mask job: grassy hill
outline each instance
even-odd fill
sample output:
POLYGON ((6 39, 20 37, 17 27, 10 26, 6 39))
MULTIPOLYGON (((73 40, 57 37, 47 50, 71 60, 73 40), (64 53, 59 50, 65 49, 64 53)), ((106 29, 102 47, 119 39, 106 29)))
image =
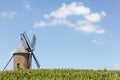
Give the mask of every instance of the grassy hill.
POLYGON ((24 70, 8 71, 0 72, 0 80, 120 80, 120 71, 116 71, 104 70, 85 70, 69 69, 38 69, 40 70, 36 69, 38 70, 24 70))

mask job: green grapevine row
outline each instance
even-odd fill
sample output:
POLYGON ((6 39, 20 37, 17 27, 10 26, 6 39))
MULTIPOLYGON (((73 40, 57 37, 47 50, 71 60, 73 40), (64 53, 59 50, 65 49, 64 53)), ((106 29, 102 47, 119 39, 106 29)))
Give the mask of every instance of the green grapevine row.
POLYGON ((0 72, 0 80, 120 80, 120 71, 100 70, 85 70, 69 69, 39 69, 35 70, 24 70, 8 71, 0 72))

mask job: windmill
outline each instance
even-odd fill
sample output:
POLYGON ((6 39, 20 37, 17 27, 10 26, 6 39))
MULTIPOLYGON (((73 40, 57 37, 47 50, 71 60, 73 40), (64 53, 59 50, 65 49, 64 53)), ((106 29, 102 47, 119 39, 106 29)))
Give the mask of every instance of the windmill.
POLYGON ((13 57, 14 59, 14 63, 13 61, 14 65, 14 70, 21 69, 30 69, 32 66, 32 57, 34 59, 36 64, 37 68, 40 68, 40 65, 33 51, 35 50, 35 48, 36 38, 34 34, 30 43, 30 41, 28 37, 25 32, 19 35, 21 35, 21 41, 18 47, 15 52, 14 52, 12 57, 10 59, 6 65, 3 70, 4 71, 12 59, 13 57))

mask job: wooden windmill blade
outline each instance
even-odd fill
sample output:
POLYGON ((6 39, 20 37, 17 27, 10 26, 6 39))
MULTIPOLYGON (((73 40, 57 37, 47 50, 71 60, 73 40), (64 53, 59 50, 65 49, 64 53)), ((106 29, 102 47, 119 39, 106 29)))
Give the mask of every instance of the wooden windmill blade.
POLYGON ((29 39, 25 31, 23 34, 23 38, 27 46, 30 51, 33 50, 29 39))
POLYGON ((36 38, 34 34, 32 40, 32 41, 31 43, 28 37, 25 32, 22 34, 21 35, 23 42, 24 40, 25 45, 27 45, 26 51, 27 50, 29 52, 30 52, 29 60, 29 64, 31 68, 32 60, 32 55, 34 59, 38 68, 40 67, 40 65, 38 61, 33 52, 35 48, 36 38))
POLYGON ((30 50, 30 47, 26 37, 24 33, 20 34, 21 36, 21 41, 25 47, 27 51, 29 48, 30 50))
POLYGON ((40 68, 40 66, 39 62, 33 52, 32 54, 34 59, 37 67, 40 68))
POLYGON ((35 50, 36 38, 35 34, 33 34, 32 41, 31 42, 31 46, 33 50, 35 50))
POLYGON ((14 57, 12 56, 7 63, 3 70, 4 71, 12 59, 14 57))

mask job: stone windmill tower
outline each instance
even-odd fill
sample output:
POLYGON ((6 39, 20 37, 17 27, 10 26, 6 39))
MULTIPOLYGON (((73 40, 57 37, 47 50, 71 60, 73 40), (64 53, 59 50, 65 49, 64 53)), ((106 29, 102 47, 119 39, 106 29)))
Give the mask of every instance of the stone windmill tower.
POLYGON ((13 62, 13 68, 14 70, 23 69, 30 69, 32 65, 32 57, 33 57, 38 68, 40 68, 40 65, 38 61, 33 52, 35 50, 35 46, 36 38, 34 34, 31 42, 30 42, 28 37, 25 32, 21 34, 21 41, 18 47, 13 54, 13 55, 10 59, 6 65, 3 70, 3 72, 8 65, 12 59, 13 58, 14 59, 13 62))
POLYGON ((30 67, 29 63, 29 59, 30 53, 26 50, 24 45, 21 43, 20 43, 18 47, 14 53, 13 54, 14 63, 13 61, 14 65, 13 63, 14 69, 14 70, 21 69, 29 69, 30 67))

